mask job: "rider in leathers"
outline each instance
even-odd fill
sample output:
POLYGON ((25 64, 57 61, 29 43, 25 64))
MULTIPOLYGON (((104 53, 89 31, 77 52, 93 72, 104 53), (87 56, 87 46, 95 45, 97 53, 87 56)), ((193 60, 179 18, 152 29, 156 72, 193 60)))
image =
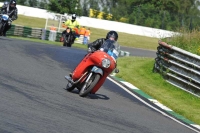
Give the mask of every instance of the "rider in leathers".
POLYGON ((12 21, 17 19, 18 17, 18 10, 16 6, 17 2, 16 4, 16 0, 10 0, 9 4, 8 2, 4 2, 4 4, 1 9, 1 14, 5 14, 9 15, 10 19, 10 21, 6 26, 3 32, 3 36, 6 36, 6 32, 11 28, 11 23, 12 21))
POLYGON ((71 46, 73 43, 73 39, 74 41, 75 36, 72 32, 71 28, 67 27, 66 30, 65 29, 62 33, 62 36, 64 40, 63 41, 63 47, 64 45, 64 41, 66 41, 66 39, 69 39, 68 41, 71 41, 69 42, 71 46), (68 37, 69 37, 70 38, 68 38, 68 37))
MULTIPOLYGON (((106 38, 102 38, 98 39, 95 41, 89 44, 88 45, 88 52, 93 52, 100 49, 104 42, 108 39, 112 40, 117 42, 118 38, 118 33, 115 31, 109 31, 106 36, 106 38)), ((118 43, 114 43, 115 48, 118 52, 119 54, 120 52, 120 45, 118 43)), ((118 71, 120 70, 116 68, 115 70, 116 73, 120 72, 118 71)), ((116 62, 116 66, 117 68, 117 60, 116 62)))
MULTIPOLYGON (((88 44, 88 50, 89 54, 91 52, 95 52, 93 51, 99 50, 106 40, 109 39, 115 41, 119 40, 118 39, 118 33, 115 31, 109 31, 106 36, 106 38, 102 38, 98 39, 97 40, 93 42, 88 44)), ((115 45, 115 48, 119 53, 120 49, 120 45, 117 43, 115 43, 116 47, 115 45)), ((116 61, 116 65, 115 72, 118 73, 119 71, 119 69, 117 69, 117 63, 116 61)), ((71 76, 69 77, 72 77, 72 73, 68 74, 71 76)))
MULTIPOLYGON (((88 52, 93 52, 100 49, 100 48, 104 42, 108 39, 115 41, 119 40, 118 39, 118 35, 116 31, 109 31, 106 36, 106 38, 102 38, 98 39, 95 41, 89 44, 88 45, 88 52)), ((120 47, 118 43, 114 44, 116 45, 115 48, 118 52, 120 51, 120 47)))

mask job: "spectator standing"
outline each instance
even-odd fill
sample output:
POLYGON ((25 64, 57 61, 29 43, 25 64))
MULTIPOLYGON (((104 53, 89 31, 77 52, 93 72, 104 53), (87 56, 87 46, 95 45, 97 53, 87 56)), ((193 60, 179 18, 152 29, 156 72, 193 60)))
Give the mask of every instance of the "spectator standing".
POLYGON ((52 26, 50 28, 51 31, 56 31, 57 29, 54 25, 53 23, 52 26))
POLYGON ((85 26, 82 26, 80 29, 80 33, 78 34, 83 35, 84 35, 86 30, 85 26))
POLYGON ((84 36, 83 43, 83 44, 87 45, 88 43, 88 41, 90 37, 90 28, 86 29, 84 36))

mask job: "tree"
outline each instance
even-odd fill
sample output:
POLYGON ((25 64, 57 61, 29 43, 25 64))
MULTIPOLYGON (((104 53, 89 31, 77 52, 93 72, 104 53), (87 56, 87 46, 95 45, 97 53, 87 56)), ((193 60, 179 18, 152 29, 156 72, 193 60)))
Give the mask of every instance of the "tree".
POLYGON ((79 4, 80 6, 79 0, 50 0, 48 6, 48 10, 51 11, 62 14, 66 13, 70 14, 77 13, 75 14, 80 14, 80 8, 79 4))
POLYGON ((46 9, 47 9, 48 5, 47 7, 48 3, 47 0, 41 0, 39 4, 39 8, 46 9))
POLYGON ((20 5, 26 5, 26 1, 28 0, 17 0, 17 4, 20 5))
POLYGON ((33 7, 38 7, 38 1, 36 0, 28 0, 28 6, 33 7))

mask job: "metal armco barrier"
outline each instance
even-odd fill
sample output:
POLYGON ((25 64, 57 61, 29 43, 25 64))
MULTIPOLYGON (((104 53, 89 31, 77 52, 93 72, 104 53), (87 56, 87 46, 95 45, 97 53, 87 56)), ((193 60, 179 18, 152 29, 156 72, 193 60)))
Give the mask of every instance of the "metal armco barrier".
POLYGON ((153 72, 159 72, 162 76, 163 74, 164 79, 171 84, 200 98, 200 56, 191 53, 174 46, 168 44, 164 42, 159 41, 159 45, 157 48, 157 57, 155 58, 155 62, 153 70, 153 72))
POLYGON ((41 39, 42 34, 43 30, 40 28, 33 28, 21 26, 13 25, 12 26, 10 30, 8 30, 7 35, 18 36, 27 37, 41 39))
POLYGON ((130 52, 126 51, 122 51, 122 49, 119 54, 120 57, 125 56, 130 56, 130 52))

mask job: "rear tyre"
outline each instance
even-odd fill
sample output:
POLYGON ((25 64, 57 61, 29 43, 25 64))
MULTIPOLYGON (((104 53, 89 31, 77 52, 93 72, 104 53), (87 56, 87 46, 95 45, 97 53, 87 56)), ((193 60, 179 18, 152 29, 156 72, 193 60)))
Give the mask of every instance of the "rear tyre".
POLYGON ((69 43, 67 43, 67 47, 71 47, 71 44, 69 43))
POLYGON ((79 93, 79 96, 83 97, 87 96, 98 82, 101 76, 100 75, 95 73, 95 74, 92 75, 87 84, 86 82, 81 89, 79 93))
POLYGON ((63 46, 66 46, 66 42, 65 43, 64 41, 63 46))

